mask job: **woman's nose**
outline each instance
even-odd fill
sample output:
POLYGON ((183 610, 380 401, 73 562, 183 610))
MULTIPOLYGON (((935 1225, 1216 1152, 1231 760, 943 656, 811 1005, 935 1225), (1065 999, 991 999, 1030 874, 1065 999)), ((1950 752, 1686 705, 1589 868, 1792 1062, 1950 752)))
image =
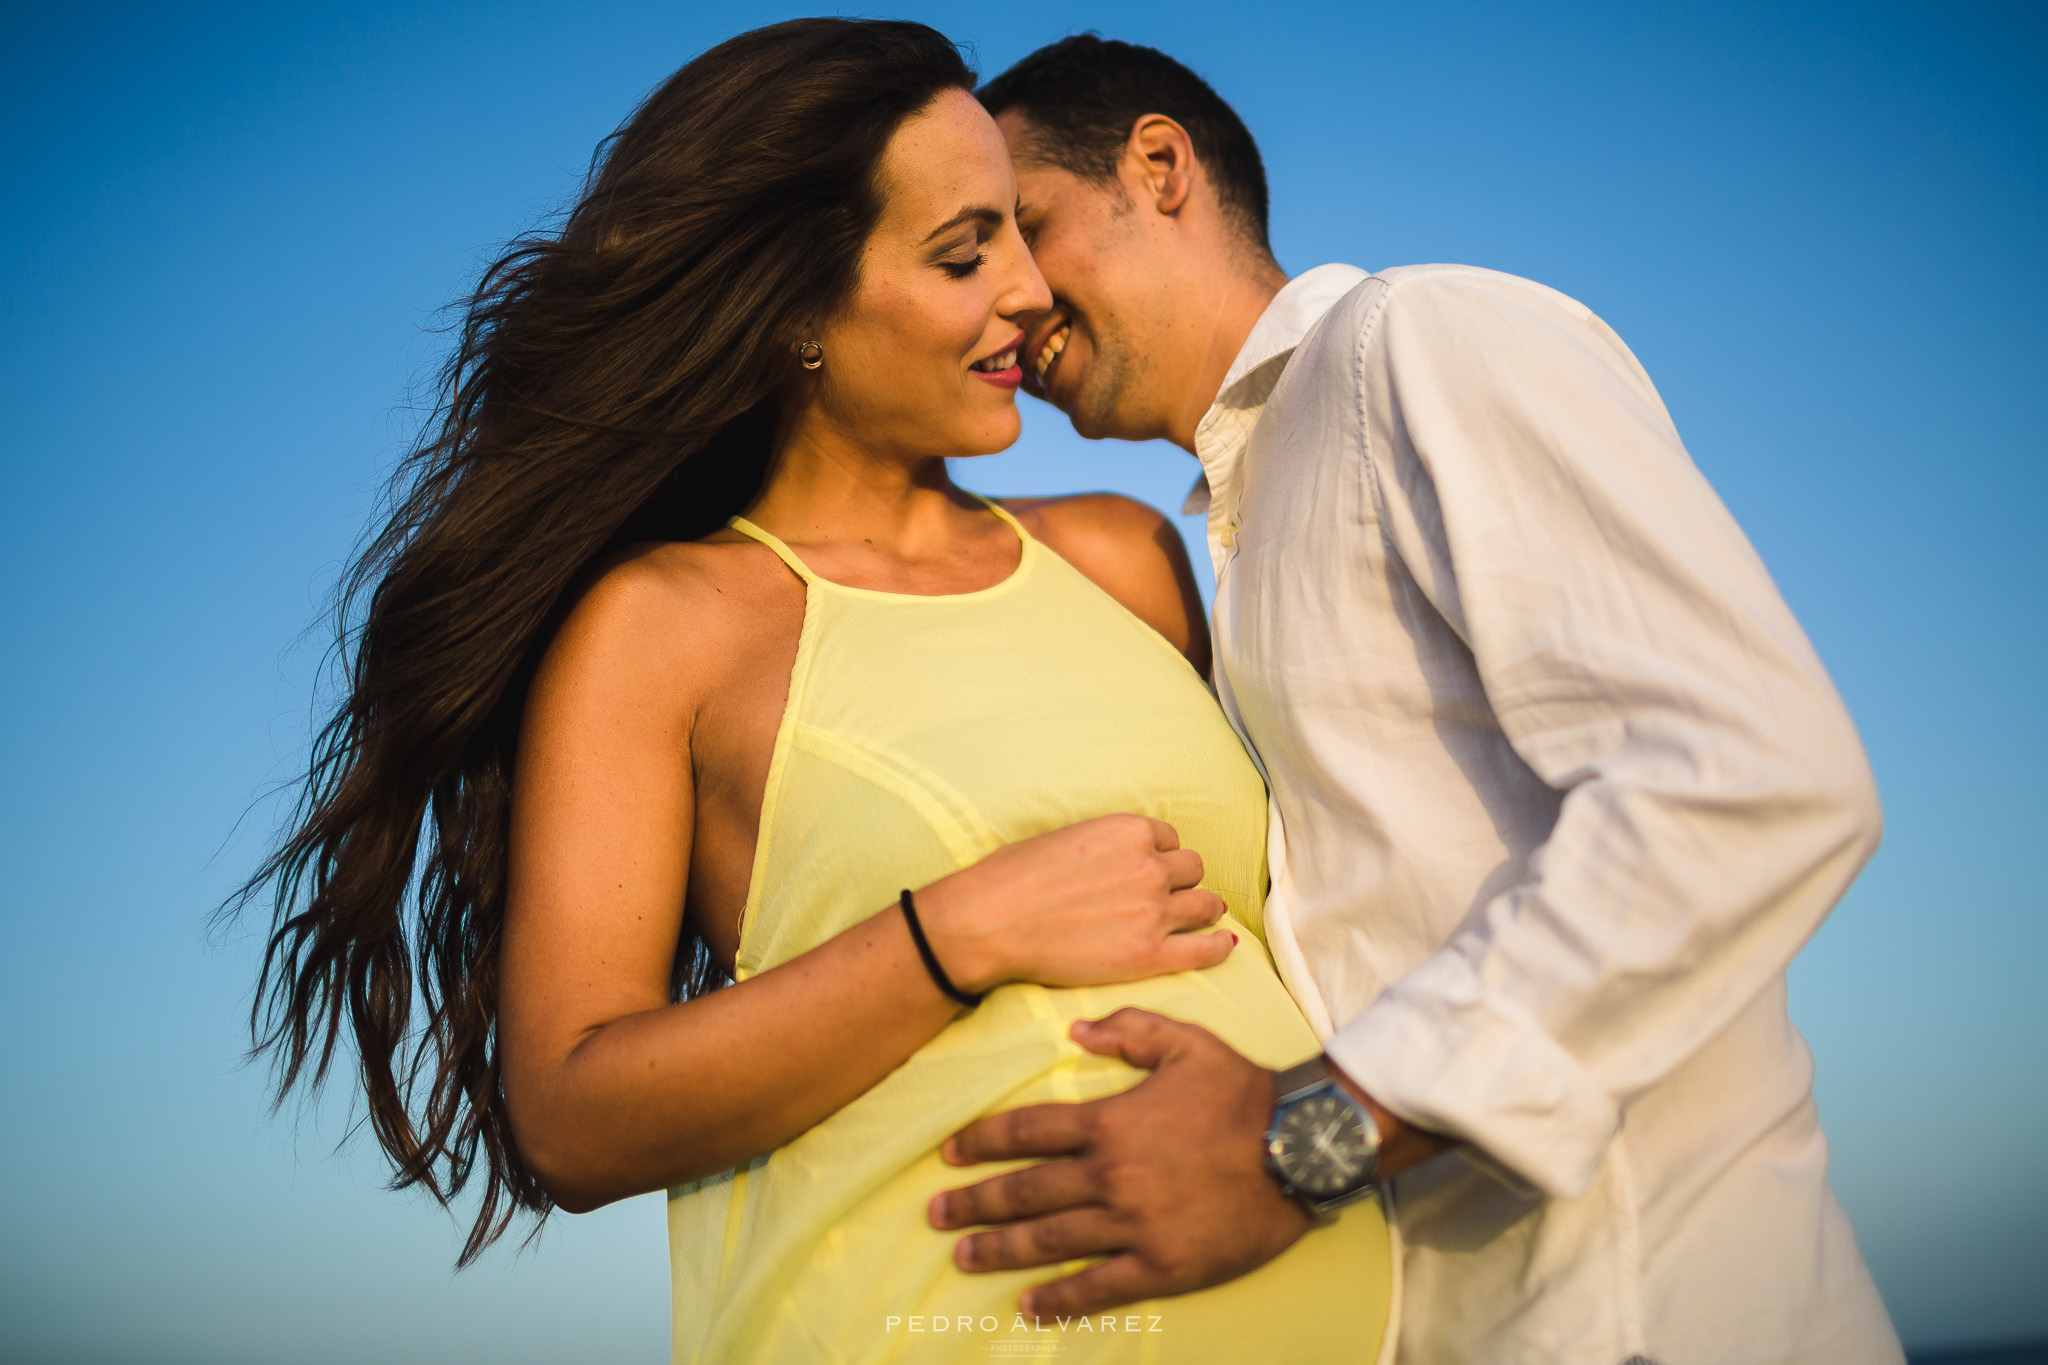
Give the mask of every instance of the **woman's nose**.
POLYGON ((1020 253, 1021 259, 1017 275, 998 303, 998 310, 1003 317, 1012 318, 1020 315, 1044 312, 1052 308, 1054 301, 1051 292, 1031 255, 1027 250, 1020 253))

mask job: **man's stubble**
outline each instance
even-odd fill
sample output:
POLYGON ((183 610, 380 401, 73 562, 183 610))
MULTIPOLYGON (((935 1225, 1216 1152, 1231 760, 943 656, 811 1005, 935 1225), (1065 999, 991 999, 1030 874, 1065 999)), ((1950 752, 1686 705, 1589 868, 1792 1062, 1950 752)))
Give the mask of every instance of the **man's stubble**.
POLYGON ((1134 349, 1113 319, 1104 319, 1098 326, 1092 318, 1090 327, 1093 355, 1068 415, 1076 433, 1087 439, 1098 440, 1122 435, 1126 424, 1118 420, 1119 410, 1136 385, 1138 365, 1134 349))

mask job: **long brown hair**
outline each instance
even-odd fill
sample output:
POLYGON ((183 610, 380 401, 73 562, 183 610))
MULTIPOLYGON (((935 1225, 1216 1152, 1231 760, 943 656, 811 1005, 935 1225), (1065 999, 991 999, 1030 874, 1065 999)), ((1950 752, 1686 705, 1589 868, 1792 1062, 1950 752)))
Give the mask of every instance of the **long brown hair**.
MULTIPOLYGON (((392 480, 389 515, 343 574, 336 605, 342 698, 316 736, 290 831, 227 908, 268 900, 274 914, 250 1020, 255 1052, 273 1063, 277 1098, 323 1083, 345 1031, 355 1053, 368 1122, 394 1166, 395 1187, 422 1186, 445 1205, 480 1174, 481 1203, 458 1264, 469 1264, 524 1210, 544 1219, 551 1202, 516 1150, 501 1091, 495 1032, 515 747, 528 684, 567 588, 595 557, 628 539, 694 539, 743 508, 765 477, 776 395, 804 329, 847 299, 880 208, 875 171, 894 128, 949 88, 973 89, 974 74, 948 39, 918 23, 805 18, 743 33, 684 65, 601 144, 580 197, 557 232, 519 238, 490 266, 472 295, 441 377, 435 418, 392 480)), ((677 998, 714 983, 701 940, 687 928, 672 972, 677 998)))

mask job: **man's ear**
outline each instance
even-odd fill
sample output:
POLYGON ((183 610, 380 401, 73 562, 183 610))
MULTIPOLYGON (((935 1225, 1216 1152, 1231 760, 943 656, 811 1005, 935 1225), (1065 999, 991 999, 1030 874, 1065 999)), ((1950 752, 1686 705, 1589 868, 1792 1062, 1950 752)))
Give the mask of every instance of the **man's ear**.
POLYGON ((1192 142, 1184 127, 1163 114, 1145 114, 1137 120, 1128 139, 1125 156, 1126 177, 1139 182, 1130 186, 1134 199, 1150 204, 1161 214, 1174 215, 1187 203, 1193 188, 1196 165, 1192 142))

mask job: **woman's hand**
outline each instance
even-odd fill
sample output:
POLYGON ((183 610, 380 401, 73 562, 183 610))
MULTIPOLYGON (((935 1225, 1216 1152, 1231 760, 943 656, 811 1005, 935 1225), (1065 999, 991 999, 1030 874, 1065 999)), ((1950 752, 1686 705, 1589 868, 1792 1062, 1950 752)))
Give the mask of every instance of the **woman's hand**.
POLYGON ((1220 896, 1197 885, 1204 873, 1200 854, 1182 848, 1171 824, 1137 815, 1111 815, 1083 822, 1002 848, 975 864, 915 892, 919 917, 944 972, 962 989, 976 994, 1013 980, 1063 986, 1106 984, 1213 966, 1228 956, 1236 937, 1226 930, 1203 934, 1185 932, 1215 924, 1227 908, 1220 896))

